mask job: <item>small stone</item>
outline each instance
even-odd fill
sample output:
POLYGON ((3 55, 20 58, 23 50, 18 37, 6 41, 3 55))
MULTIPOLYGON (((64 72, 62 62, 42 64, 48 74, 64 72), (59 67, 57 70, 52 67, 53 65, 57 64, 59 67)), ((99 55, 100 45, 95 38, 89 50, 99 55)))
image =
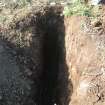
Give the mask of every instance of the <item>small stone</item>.
POLYGON ((0 94, 0 100, 4 99, 3 98, 0 94))
POLYGON ((51 2, 50 4, 51 6, 55 6, 57 4, 55 2, 51 2))
POLYGON ((30 75, 31 77, 32 73, 31 70, 27 69, 25 71, 29 77, 30 75))
POLYGON ((0 52, 1 54, 4 50, 3 46, 0 45, 0 52))

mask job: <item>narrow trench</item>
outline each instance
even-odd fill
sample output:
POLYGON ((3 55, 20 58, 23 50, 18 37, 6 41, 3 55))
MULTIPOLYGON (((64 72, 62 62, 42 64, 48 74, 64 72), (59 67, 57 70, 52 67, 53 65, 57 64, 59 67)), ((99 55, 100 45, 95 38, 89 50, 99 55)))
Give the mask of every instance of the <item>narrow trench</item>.
POLYGON ((52 14, 49 13, 47 17, 46 15, 47 20, 48 20, 45 26, 44 31, 45 31, 44 35, 43 39, 44 37, 43 46, 43 70, 42 75, 40 79, 41 83, 40 82, 40 87, 38 93, 38 105, 55 105, 56 103, 56 92, 57 82, 59 70, 59 45, 58 43, 59 33, 57 29, 58 27, 58 22, 57 22, 59 15, 57 18, 56 14, 55 16, 53 16, 54 14, 50 13, 52 14))
POLYGON ((55 99, 54 101, 55 96, 54 98, 55 89, 57 84, 58 70, 58 61, 59 57, 58 59, 59 55, 58 46, 57 41, 58 43, 58 38, 57 38, 58 36, 56 31, 57 30, 53 28, 55 27, 48 27, 48 33, 46 33, 44 43, 44 56, 43 54, 44 60, 44 69, 42 79, 42 87, 43 85, 42 89, 41 100, 41 105, 54 105, 55 101, 54 103, 55 99))
MULTIPOLYGON (((71 86, 71 80, 70 82, 68 78, 69 76, 68 69, 66 64, 65 57, 65 40, 64 42, 65 35, 64 18, 63 16, 60 16, 61 11, 56 13, 55 14, 55 9, 52 9, 52 8, 43 16, 41 16, 37 22, 36 27, 42 32, 40 35, 43 40, 42 40, 39 42, 42 46, 42 65, 42 69, 40 77, 38 79, 38 84, 37 88, 38 88, 36 93, 35 94, 35 99, 34 99, 37 104, 35 105, 69 105, 70 97, 71 93, 70 89, 68 89, 69 85, 71 86)), ((36 30, 36 34, 37 32, 39 30, 36 30)), ((72 87, 70 87, 71 88, 72 91, 72 87)), ((39 15, 40 17, 40 14, 39 15)))

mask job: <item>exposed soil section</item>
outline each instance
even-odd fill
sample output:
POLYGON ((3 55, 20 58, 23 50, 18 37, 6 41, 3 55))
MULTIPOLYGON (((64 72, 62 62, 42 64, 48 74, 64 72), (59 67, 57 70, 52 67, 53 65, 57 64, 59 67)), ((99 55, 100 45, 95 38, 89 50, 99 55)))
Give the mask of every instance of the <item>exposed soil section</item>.
POLYGON ((103 23, 100 21, 96 21, 98 22, 97 25, 94 26, 90 18, 78 16, 73 16, 75 17, 70 17, 65 19, 65 26, 67 26, 65 33, 66 33, 65 39, 66 51, 66 58, 67 64, 69 69, 68 70, 70 73, 70 77, 72 81, 73 85, 73 92, 71 100, 70 105, 104 105, 105 103, 105 99, 104 101, 105 95, 105 91, 104 87, 105 83, 104 79, 105 67, 105 55, 104 51, 105 45, 105 33, 103 23), (100 33, 98 29, 100 29, 101 33, 100 35, 100 33), (98 24, 99 23, 101 24, 98 24), (75 25, 76 24, 78 25, 75 25))

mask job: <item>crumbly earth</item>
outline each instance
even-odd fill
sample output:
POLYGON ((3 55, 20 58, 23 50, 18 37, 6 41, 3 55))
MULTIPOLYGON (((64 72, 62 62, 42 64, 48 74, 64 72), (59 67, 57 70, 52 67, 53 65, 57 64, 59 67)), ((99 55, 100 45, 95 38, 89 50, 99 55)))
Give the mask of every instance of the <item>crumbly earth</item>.
POLYGON ((70 74, 69 77, 72 81, 73 87, 73 91, 72 95, 70 104, 68 105, 105 105, 105 64, 105 33, 103 23, 99 22, 94 26, 92 22, 89 18, 86 17, 76 16, 68 18, 65 21, 65 26, 67 27, 65 32, 66 32, 65 40, 66 50, 66 60, 68 68, 69 74, 70 74))

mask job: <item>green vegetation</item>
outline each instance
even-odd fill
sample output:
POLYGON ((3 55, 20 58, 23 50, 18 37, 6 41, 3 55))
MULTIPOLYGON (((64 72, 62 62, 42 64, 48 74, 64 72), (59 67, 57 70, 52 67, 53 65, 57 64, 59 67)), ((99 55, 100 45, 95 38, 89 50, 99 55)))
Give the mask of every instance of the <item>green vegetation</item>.
POLYGON ((6 21, 6 17, 4 16, 0 16, 0 22, 5 22, 6 21))
POLYGON ((2 7, 12 9, 18 8, 21 8, 31 3, 32 0, 2 0, 0 3, 0 7, 4 8, 2 7))
POLYGON ((96 17, 99 16, 99 5, 95 6, 85 4, 85 3, 80 0, 74 0, 74 2, 72 4, 65 6, 63 13, 65 16, 70 16, 74 15, 81 16, 96 17))

